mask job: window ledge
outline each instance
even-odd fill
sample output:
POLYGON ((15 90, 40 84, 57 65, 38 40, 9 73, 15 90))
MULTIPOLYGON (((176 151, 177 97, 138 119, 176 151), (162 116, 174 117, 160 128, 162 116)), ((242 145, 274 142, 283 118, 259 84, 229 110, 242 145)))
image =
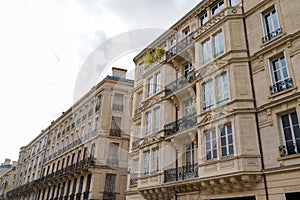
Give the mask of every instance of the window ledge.
POLYGON ((281 161, 293 159, 300 158, 300 153, 296 153, 298 154, 294 154, 281 157, 277 158, 278 161, 281 161))
POLYGON ((271 95, 267 98, 271 100, 272 99, 285 93, 292 92, 290 91, 295 91, 299 88, 296 86, 294 86, 290 88, 273 94, 269 94, 271 95))
POLYGON ((286 32, 283 31, 282 33, 269 40, 265 42, 260 45, 260 48, 263 48, 269 45, 269 44, 274 42, 278 40, 287 34, 286 33, 286 32))

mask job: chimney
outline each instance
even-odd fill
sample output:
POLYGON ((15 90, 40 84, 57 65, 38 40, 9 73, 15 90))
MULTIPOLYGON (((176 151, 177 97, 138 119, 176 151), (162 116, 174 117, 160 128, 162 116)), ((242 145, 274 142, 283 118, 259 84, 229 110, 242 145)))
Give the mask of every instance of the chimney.
POLYGON ((113 67, 112 70, 112 76, 114 76, 122 78, 126 78, 126 75, 127 71, 128 70, 124 69, 113 67))

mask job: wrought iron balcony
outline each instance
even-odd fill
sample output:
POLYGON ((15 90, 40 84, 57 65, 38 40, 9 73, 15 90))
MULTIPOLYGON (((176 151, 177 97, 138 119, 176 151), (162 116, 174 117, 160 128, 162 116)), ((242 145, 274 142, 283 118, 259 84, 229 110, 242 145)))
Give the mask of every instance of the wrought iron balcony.
POLYGON ((270 85, 271 94, 273 94, 283 91, 292 87, 292 79, 290 78, 288 78, 282 81, 278 82, 275 84, 271 86, 270 85))
POLYGON ((196 113, 194 113, 180 119, 165 125, 164 128, 164 136, 167 137, 176 134, 178 132, 186 130, 196 125, 197 123, 196 113))
POLYGON ((282 33, 282 29, 280 28, 276 29, 275 31, 268 33, 262 38, 262 42, 264 43, 274 38, 282 33))
POLYGON ((166 53, 166 59, 168 60, 174 56, 178 54, 184 49, 192 43, 193 41, 192 34, 194 33, 191 33, 182 40, 179 42, 174 46, 169 49, 166 53))
POLYGON ((116 198, 116 193, 112 191, 104 191, 103 196, 103 200, 115 200, 116 198))
POLYGON ((123 111, 123 108, 124 106, 120 104, 113 104, 113 108, 111 109, 118 111, 123 111))
POLYGON ((121 130, 119 129, 110 129, 110 136, 119 137, 121 137, 121 130))
POLYGON ((175 168, 164 170, 164 182, 170 182, 182 180, 190 179, 198 177, 198 163, 194 163, 194 164, 187 165, 176 168, 175 168))
POLYGON ((195 79, 194 72, 192 71, 186 75, 181 77, 170 83, 166 86, 166 89, 165 96, 167 96, 171 94, 180 89, 189 84, 195 79))
POLYGON ((296 144, 292 143, 286 146, 279 146, 279 149, 281 157, 282 157, 286 156, 300 153, 300 146, 300 142, 297 141, 299 144, 296 144))

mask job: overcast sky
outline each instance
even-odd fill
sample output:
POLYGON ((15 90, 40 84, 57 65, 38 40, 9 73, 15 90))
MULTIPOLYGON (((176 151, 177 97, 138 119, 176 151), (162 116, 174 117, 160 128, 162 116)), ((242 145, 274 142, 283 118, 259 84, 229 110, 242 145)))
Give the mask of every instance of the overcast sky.
MULTIPOLYGON (((74 102, 74 86, 79 72, 83 64, 90 54, 101 44, 111 38, 128 31, 145 28, 154 28, 167 29, 197 4, 200 0, 92 0, 14 0, 12 1, 1 1, 0 6, 0 87, 1 95, 0 110, 1 114, 0 123, 0 164, 7 158, 17 160, 20 147, 25 146, 64 111, 71 107, 74 102)), ((132 69, 134 65, 132 59, 138 51, 124 55, 115 62, 109 64, 112 66, 132 69)))

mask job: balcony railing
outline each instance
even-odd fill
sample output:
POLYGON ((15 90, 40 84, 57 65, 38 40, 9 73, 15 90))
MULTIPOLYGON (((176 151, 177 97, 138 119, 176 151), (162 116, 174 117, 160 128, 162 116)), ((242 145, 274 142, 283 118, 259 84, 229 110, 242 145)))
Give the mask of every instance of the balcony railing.
POLYGON ((286 146, 279 146, 279 149, 281 157, 282 157, 286 156, 300 153, 300 141, 296 141, 299 143, 298 144, 294 144, 292 143, 286 146))
POLYGON ((116 111, 123 111, 123 108, 124 106, 120 104, 113 104, 113 108, 112 109, 116 111))
POLYGON ((172 93, 173 93, 178 90, 189 84, 193 81, 195 77, 194 78, 194 73, 192 70, 191 72, 184 76, 183 76, 172 82, 167 85, 166 88, 165 96, 167 96, 172 93))
POLYGON ((281 34, 282 33, 282 29, 280 28, 276 29, 275 31, 268 33, 262 38, 262 42, 264 43, 268 41, 281 34))
POLYGON ((191 179, 197 177, 198 177, 198 164, 196 163, 188 165, 187 165, 176 168, 168 169, 164 171, 164 182, 170 182, 182 180, 191 179))
POLYGON ((176 134, 177 132, 186 130, 196 125, 197 123, 196 113, 194 113, 180 119, 165 125, 164 128, 164 136, 167 137, 176 134))
POLYGON ((278 82, 275 84, 271 86, 270 85, 271 94, 273 94, 283 91, 292 87, 292 79, 290 78, 288 78, 282 81, 278 82))
POLYGON ((121 137, 121 130, 119 129, 110 129, 110 136, 119 137, 121 137))
POLYGON ((193 42, 192 35, 194 33, 191 33, 182 40, 179 42, 174 46, 169 49, 166 53, 166 58, 167 60, 178 54, 185 48, 193 42))
POLYGON ((104 191, 103 196, 103 200, 115 200, 116 198, 116 193, 111 191, 104 191))

